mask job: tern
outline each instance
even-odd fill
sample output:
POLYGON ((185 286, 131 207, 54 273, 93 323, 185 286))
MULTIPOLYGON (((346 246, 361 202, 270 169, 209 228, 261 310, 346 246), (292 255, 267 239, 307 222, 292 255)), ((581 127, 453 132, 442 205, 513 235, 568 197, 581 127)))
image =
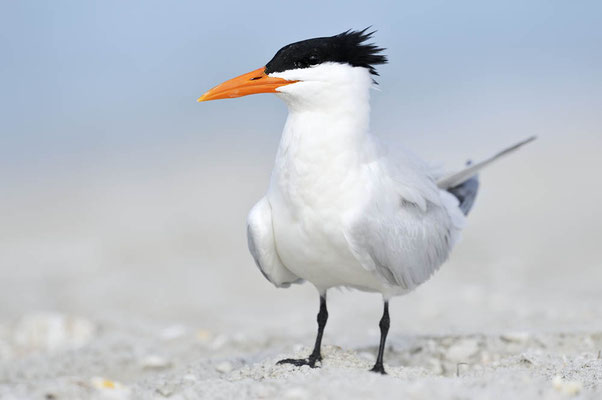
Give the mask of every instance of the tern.
POLYGON ((260 93, 275 93, 287 104, 288 112, 267 193, 250 211, 246 222, 249 249, 261 273, 276 287, 288 287, 292 284, 307 281, 313 284, 319 293, 318 331, 313 351, 306 359, 285 359, 278 362, 315 367, 322 363, 321 342, 328 315, 325 293, 332 287, 348 287, 382 294, 384 309, 379 324, 381 334, 377 358, 372 371, 385 374, 383 359, 390 322, 389 298, 408 293, 427 280, 444 263, 458 239, 476 197, 479 185, 478 171, 500 157, 535 139, 529 138, 479 163, 469 164, 458 172, 444 175, 407 151, 393 152, 370 131, 370 89, 375 86, 376 66, 388 62, 383 49, 368 42, 374 33, 364 29, 292 43, 280 49, 265 66, 222 83, 203 94, 198 101, 233 98, 260 93))

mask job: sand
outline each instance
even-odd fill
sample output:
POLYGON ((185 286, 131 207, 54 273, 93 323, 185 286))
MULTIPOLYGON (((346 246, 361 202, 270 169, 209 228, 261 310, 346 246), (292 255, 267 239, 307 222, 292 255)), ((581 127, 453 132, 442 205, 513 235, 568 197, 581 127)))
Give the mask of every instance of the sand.
POLYGON ((393 333, 387 351, 387 377, 367 371, 374 362, 375 347, 365 340, 341 347, 327 343, 324 349, 324 360, 320 368, 299 367, 275 365, 276 361, 287 356, 303 357, 311 350, 299 343, 311 341, 311 335, 256 333, 247 335, 243 332, 228 334, 176 325, 166 327, 116 324, 111 322, 75 320, 58 314, 38 314, 28 316, 12 326, 2 326, 3 361, 1 372, 0 396, 4 399, 197 399, 319 399, 342 398, 359 399, 396 396, 415 399, 448 398, 493 398, 501 395, 511 398, 565 398, 571 396, 582 398, 598 398, 602 393, 599 384, 602 373, 602 333, 576 333, 536 334, 517 332, 500 335, 469 334, 428 336, 393 333))
POLYGON ((387 377, 368 372, 376 353, 381 305, 378 295, 345 290, 329 292, 329 319, 324 339, 324 359, 320 369, 275 365, 280 358, 306 356, 314 339, 318 296, 309 284, 283 290, 273 288, 256 269, 246 249, 244 223, 246 213, 265 188, 270 158, 263 163, 220 153, 214 158, 183 162, 163 171, 145 169, 143 174, 106 171, 57 177, 45 183, 19 184, 2 201, 0 309, 0 399, 364 399, 368 398, 451 399, 527 399, 602 398, 602 269, 597 254, 602 233, 601 192, 590 185, 595 176, 595 146, 583 142, 574 149, 543 143, 539 149, 515 155, 510 168, 493 167, 483 177, 484 185, 462 241, 439 273, 413 293, 391 301, 391 327, 385 360, 387 377), (553 163, 569 150, 582 154, 567 167, 553 163), (558 190, 557 182, 570 180, 572 190, 558 190))

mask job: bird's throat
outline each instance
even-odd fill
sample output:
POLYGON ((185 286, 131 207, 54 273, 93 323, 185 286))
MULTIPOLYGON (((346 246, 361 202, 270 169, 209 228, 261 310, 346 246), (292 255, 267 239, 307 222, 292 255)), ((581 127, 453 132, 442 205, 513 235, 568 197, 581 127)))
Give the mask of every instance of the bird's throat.
POLYGON ((338 112, 307 111, 301 112, 291 111, 284 128, 272 175, 271 190, 278 191, 285 201, 318 207, 330 205, 321 203, 341 201, 348 196, 353 196, 357 186, 361 168, 372 156, 372 138, 369 132, 369 106, 360 109, 338 112))

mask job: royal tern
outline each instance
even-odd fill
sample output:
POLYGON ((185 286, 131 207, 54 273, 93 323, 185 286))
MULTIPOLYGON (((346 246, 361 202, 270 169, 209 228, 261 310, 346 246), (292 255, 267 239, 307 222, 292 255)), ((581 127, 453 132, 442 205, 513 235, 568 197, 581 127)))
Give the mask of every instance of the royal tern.
POLYGON ((448 175, 442 175, 419 159, 405 152, 393 154, 369 131, 370 89, 374 86, 375 66, 387 62, 381 48, 367 42, 373 35, 364 29, 292 43, 282 48, 265 66, 220 84, 203 94, 198 101, 232 98, 259 93, 275 93, 287 104, 289 113, 282 135, 267 193, 250 211, 247 223, 249 249, 262 274, 276 287, 288 287, 291 283, 311 282, 319 292, 318 331, 313 351, 307 359, 286 359, 279 362, 314 367, 321 361, 321 340, 328 316, 326 294, 328 289, 341 286, 383 294, 384 310, 379 324, 381 336, 377 359, 372 371, 384 373, 383 356, 389 325, 388 305, 391 297, 408 293, 429 278, 447 258, 458 239, 466 216, 472 207, 479 185, 477 172, 494 160, 534 139, 530 138, 501 152, 489 159, 448 175))

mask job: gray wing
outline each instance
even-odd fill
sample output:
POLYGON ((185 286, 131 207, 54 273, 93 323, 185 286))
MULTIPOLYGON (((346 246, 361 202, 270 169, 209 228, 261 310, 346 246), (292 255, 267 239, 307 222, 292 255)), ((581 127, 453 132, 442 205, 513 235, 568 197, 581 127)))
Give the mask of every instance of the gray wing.
POLYGON ((375 272, 384 282, 408 291, 413 289, 428 279, 447 258, 453 246, 458 239, 463 222, 463 216, 458 206, 457 200, 449 193, 442 191, 442 204, 428 202, 425 210, 417 205, 406 201, 400 201, 396 210, 386 207, 374 207, 358 216, 349 226, 346 235, 352 251, 364 268, 375 272))
POLYGON ((458 199, 448 192, 437 187, 432 168, 410 153, 398 148, 397 153, 391 156, 383 156, 371 170, 373 183, 362 204, 348 217, 345 235, 352 252, 364 268, 374 272, 387 284, 409 291, 427 280, 447 258, 453 246, 460 237, 460 232, 464 225, 465 218, 459 206, 458 199))

